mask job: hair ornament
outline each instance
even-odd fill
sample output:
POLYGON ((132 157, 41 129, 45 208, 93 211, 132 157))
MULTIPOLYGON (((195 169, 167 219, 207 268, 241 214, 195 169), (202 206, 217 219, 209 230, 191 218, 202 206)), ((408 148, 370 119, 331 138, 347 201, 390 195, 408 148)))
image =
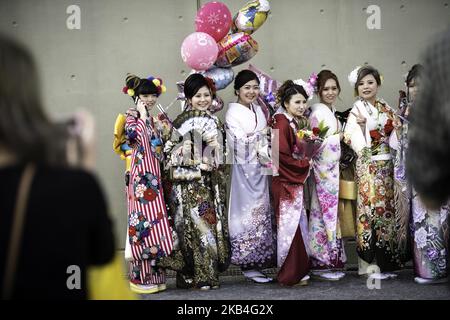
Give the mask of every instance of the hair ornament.
POLYGON ((156 78, 152 76, 146 78, 153 83, 157 89, 158 95, 159 96, 161 94, 166 92, 166 88, 163 84, 163 82, 161 78, 156 78))
POLYGON ((357 66, 348 76, 348 80, 351 86, 352 87, 354 88, 356 84, 358 76, 358 73, 361 68, 361 66, 357 66))
POLYGON ((312 73, 307 82, 301 79, 293 80, 293 83, 299 85, 303 87, 306 92, 308 96, 308 100, 312 100, 313 98, 314 92, 318 91, 317 90, 316 86, 317 84, 317 75, 314 73, 312 73))

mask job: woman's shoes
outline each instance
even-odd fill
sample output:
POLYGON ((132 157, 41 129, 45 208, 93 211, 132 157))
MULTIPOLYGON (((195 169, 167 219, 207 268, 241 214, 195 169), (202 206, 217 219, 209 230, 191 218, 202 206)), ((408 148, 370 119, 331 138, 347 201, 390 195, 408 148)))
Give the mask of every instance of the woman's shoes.
POLYGON ((446 283, 448 282, 448 278, 446 277, 447 278, 432 279, 428 279, 420 277, 415 277, 414 280, 416 283, 421 284, 437 284, 446 283))
POLYGON ((309 283, 310 277, 311 276, 307 275, 303 277, 298 284, 300 286, 307 286, 309 283))
POLYGON ((130 290, 136 293, 143 294, 151 294, 159 292, 158 285, 154 284, 145 285, 143 284, 137 284, 130 282, 130 290))
POLYGON ((371 279, 379 280, 383 280, 394 279, 398 277, 398 275, 394 273, 386 272, 381 273, 377 272, 376 273, 372 273, 364 274, 363 275, 371 279))
POLYGON ((149 285, 141 284, 137 284, 130 282, 130 290, 136 293, 143 294, 152 294, 156 293, 161 292, 167 289, 167 288, 166 284, 147 284, 149 285))
POLYGON ((319 279, 319 280, 332 281, 338 281, 344 277, 345 275, 345 273, 337 271, 325 271, 313 270, 312 273, 313 277, 319 279))
POLYGON ((388 276, 389 279, 394 279, 398 277, 398 274, 390 272, 384 272, 384 274, 388 276))
POLYGON ((198 289, 205 291, 212 289, 211 288, 211 286, 207 285, 203 285, 205 286, 200 286, 198 289))
POLYGON ((271 278, 267 276, 261 272, 257 270, 248 270, 246 271, 242 271, 247 280, 260 284, 269 283, 273 281, 273 278, 271 278))

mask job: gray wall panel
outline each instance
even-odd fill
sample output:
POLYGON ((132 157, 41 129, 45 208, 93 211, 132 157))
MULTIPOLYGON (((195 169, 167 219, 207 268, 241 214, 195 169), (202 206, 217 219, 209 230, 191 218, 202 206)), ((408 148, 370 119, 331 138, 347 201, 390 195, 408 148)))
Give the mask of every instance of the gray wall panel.
MULTIPOLYGON (((197 8, 197 0, 138 0, 130 1, 108 0, 82 0, 78 1, 56 0, 28 0, 6 1, 0 1, 0 30, 27 43, 36 56, 43 81, 44 99, 50 114, 55 118, 62 118, 81 106, 89 110, 96 116, 98 133, 98 172, 107 194, 111 211, 115 220, 120 248, 125 234, 126 210, 123 192, 123 163, 111 150, 113 126, 116 115, 131 106, 129 98, 121 93, 126 72, 131 72, 141 76, 158 75, 165 80, 168 90, 159 100, 164 105, 169 104, 176 95, 175 81, 183 80, 190 71, 180 58, 180 46, 184 38, 194 30, 194 21, 197 8), (68 30, 66 8, 73 3, 81 7, 81 30, 68 30)), ((250 62, 280 80, 306 78, 312 72, 318 72, 323 67, 332 69, 340 78, 342 89, 340 109, 350 107, 354 97, 346 76, 355 66, 368 62, 378 68, 384 76, 385 82, 380 93, 392 106, 396 105, 398 90, 402 88, 403 76, 418 59, 420 51, 424 48, 432 35, 448 26, 450 19, 449 0, 380 0, 376 1, 352 0, 279 0, 271 1, 272 13, 266 22, 253 36, 260 46, 260 51, 250 62), (381 30, 367 30, 366 23, 369 14, 362 10, 369 5, 378 5, 381 10, 381 30)), ((246 1, 224 1, 233 15, 246 1)), ((231 87, 219 92, 226 102, 235 100, 231 87)), ((178 102, 168 113, 174 118, 180 110, 178 102)), ((245 66, 234 67, 236 73, 245 66)), ((225 110, 218 114, 223 117, 225 110)))

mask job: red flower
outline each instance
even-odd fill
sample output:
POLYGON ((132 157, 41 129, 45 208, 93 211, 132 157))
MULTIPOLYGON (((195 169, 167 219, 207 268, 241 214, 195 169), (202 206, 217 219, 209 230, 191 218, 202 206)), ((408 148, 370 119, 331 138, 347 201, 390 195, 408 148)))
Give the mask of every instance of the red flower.
POLYGON ((128 88, 126 85, 124 88, 123 86, 122 92, 125 94, 127 94, 128 88))
POLYGON ((393 126, 393 122, 392 119, 388 119, 384 127, 384 131, 387 135, 391 133, 394 128, 393 126))
POLYGON ((130 236, 134 236, 136 234, 136 230, 135 227, 130 227, 129 230, 129 234, 130 236))
POLYGON ((383 216, 384 211, 385 211, 383 207, 376 207, 376 212, 379 216, 383 216))
POLYGON ((164 216, 162 212, 158 212, 157 217, 157 219, 161 220, 165 217, 164 216))
POLYGON ((148 201, 152 201, 156 199, 157 195, 155 191, 152 190, 154 189, 149 188, 144 192, 144 196, 143 198, 148 201))
POLYGON ((316 136, 320 134, 320 129, 316 127, 315 126, 312 130, 314 135, 316 135, 316 136))
POLYGON ((382 136, 378 130, 371 130, 370 133, 371 138, 375 140, 379 140, 383 137, 382 136))
POLYGON ((215 211, 213 208, 209 208, 203 216, 203 217, 209 224, 213 225, 217 223, 217 221, 215 211))

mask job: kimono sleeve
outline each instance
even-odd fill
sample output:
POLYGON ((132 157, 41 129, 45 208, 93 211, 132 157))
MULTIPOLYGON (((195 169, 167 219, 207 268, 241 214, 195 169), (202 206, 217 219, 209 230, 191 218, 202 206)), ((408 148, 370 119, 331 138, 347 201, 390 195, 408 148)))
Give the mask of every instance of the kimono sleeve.
POLYGON ((365 138, 365 134, 363 133, 361 128, 358 124, 355 116, 351 113, 357 113, 356 106, 354 106, 351 111, 348 117, 346 125, 344 131, 344 142, 352 148, 355 152, 355 153, 359 155, 363 149, 367 146, 365 138))
POLYGON ((281 117, 277 117, 277 120, 273 126, 273 130, 278 130, 279 160, 279 170, 280 175, 289 180, 292 180, 293 183, 303 183, 309 171, 310 164, 309 159, 296 159, 293 157, 292 146, 294 142, 291 133, 291 129, 287 120, 286 119, 282 120, 281 117))
POLYGON ((142 141, 142 136, 146 130, 146 126, 145 121, 140 118, 136 109, 132 108, 127 111, 126 116, 125 133, 129 143, 132 146, 136 145, 140 145, 142 141))
POLYGON ((249 135, 243 130, 239 121, 233 116, 227 113, 226 118, 226 137, 228 145, 234 156, 237 163, 246 163, 246 158, 244 150, 249 149, 256 148, 255 144, 259 134, 253 134, 249 135))

